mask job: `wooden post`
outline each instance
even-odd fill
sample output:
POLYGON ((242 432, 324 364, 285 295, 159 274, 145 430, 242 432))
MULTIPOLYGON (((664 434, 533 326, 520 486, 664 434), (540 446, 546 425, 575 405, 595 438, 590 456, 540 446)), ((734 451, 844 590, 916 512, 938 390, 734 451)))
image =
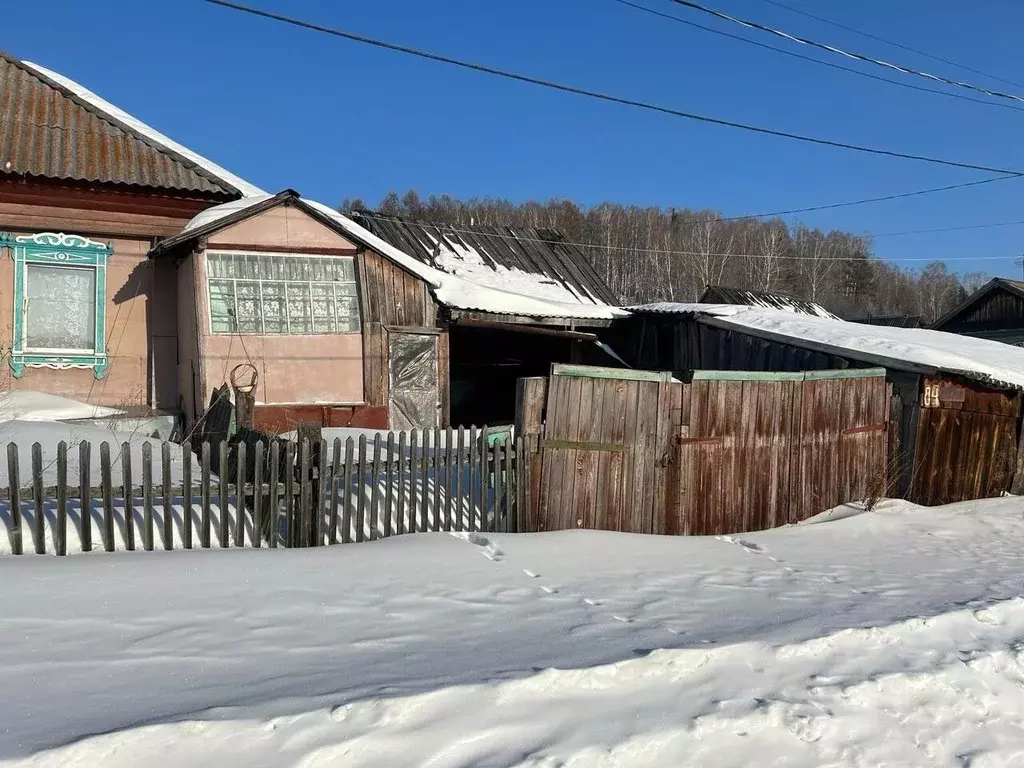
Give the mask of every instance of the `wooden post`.
POLYGON ((161 472, 163 512, 162 523, 163 548, 168 551, 173 549, 173 505, 172 488, 170 446, 169 442, 162 442, 161 447, 161 472))
POLYGON ((192 465, 193 455, 188 445, 182 445, 183 474, 182 483, 182 537, 184 549, 191 549, 193 545, 192 533, 193 529, 192 521, 193 509, 192 480, 192 465))
POLYGON ((489 444, 488 427, 483 425, 480 436, 480 481, 479 504, 480 513, 479 522, 479 531, 488 532, 492 530, 490 526, 489 501, 490 470, 491 466, 492 452, 489 444))
POLYGON ((81 530, 80 535, 81 551, 87 552, 92 550, 92 524, 90 490, 91 482, 90 478, 91 468, 91 444, 87 441, 82 441, 79 445, 80 513, 80 520, 81 530))
POLYGON ((466 493, 468 518, 465 522, 465 530, 471 531, 478 530, 476 520, 476 511, 474 506, 476 484, 478 480, 478 429, 471 425, 468 436, 469 443, 468 448, 466 493))
POLYGON ((252 544, 255 548, 260 548, 263 534, 263 482, 264 460, 264 445, 262 441, 258 441, 254 446, 253 509, 253 521, 252 544))
MULTIPOLYGON (((101 500, 103 511, 103 525, 101 533, 102 541, 105 551, 110 552, 114 551, 115 545, 115 524, 113 506, 112 466, 109 444, 106 440, 100 443, 101 500)), ((85 484, 83 479, 83 489, 85 484)))
POLYGON ((32 444, 31 453, 34 510, 33 529, 34 546, 36 554, 46 554, 45 535, 45 526, 42 459, 42 446, 37 442, 32 444))
POLYGON ((147 440, 142 446, 143 520, 143 547, 145 551, 152 551, 154 546, 153 492, 152 471, 152 446, 147 440))
POLYGON ((66 556, 67 516, 67 445, 66 441, 59 441, 57 448, 57 489, 56 512, 56 527, 54 539, 55 545, 55 555, 60 556, 66 556))
POLYGON ((541 461, 540 440, 544 430, 545 409, 547 397, 548 381, 546 377, 521 378, 517 382, 515 434, 523 439, 523 450, 526 458, 516 466, 521 483, 522 492, 519 496, 520 503, 517 510, 520 525, 533 519, 540 507, 541 461))
POLYGON ((502 530, 506 532, 518 532, 515 515, 516 481, 513 464, 514 458, 514 445, 511 435, 505 438, 504 450, 504 526, 502 530))
POLYGON ((418 517, 417 490, 418 486, 417 481, 418 474, 417 469, 421 464, 421 459, 419 455, 418 436, 418 430, 412 429, 409 436, 409 488, 408 511, 408 532, 415 532, 422 530, 417 523, 418 517))
POLYGON ((125 549, 133 552, 135 548, 134 529, 133 488, 131 452, 131 446, 127 441, 121 444, 122 484, 122 496, 124 507, 124 537, 125 549))
POLYGON ((19 449, 16 443, 9 443, 7 448, 8 460, 8 469, 9 495, 11 515, 11 542, 12 554, 21 555, 23 550, 22 537, 22 525, 20 492, 19 449))
POLYGON ((236 495, 235 512, 235 531, 234 542, 236 547, 243 547, 245 534, 245 491, 247 468, 246 458, 247 448, 246 444, 243 440, 237 444, 235 497, 236 495))

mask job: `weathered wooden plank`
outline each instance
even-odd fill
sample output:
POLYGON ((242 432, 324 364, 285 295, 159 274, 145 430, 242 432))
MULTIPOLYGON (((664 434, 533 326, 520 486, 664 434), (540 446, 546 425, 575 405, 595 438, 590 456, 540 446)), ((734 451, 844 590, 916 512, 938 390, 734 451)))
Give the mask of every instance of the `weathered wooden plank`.
POLYGON ((68 503, 67 492, 68 476, 67 443, 63 440, 58 443, 57 450, 57 491, 54 541, 55 555, 64 557, 67 553, 67 519, 68 503))
POLYGON ((453 451, 455 439, 453 429, 449 426, 445 431, 445 441, 440 456, 441 465, 443 469, 443 479, 445 496, 444 501, 444 510, 442 518, 442 529, 447 532, 452 530, 453 519, 453 495, 454 481, 453 472, 454 464, 453 451))
MULTIPOLYGON (((538 496, 539 502, 539 512, 535 519, 538 530, 558 530, 564 526, 564 509, 563 498, 568 499, 565 486, 565 471, 569 453, 564 450, 541 449, 542 462, 541 466, 542 478, 538 496)), ((548 384, 545 422, 543 435, 545 439, 564 439, 568 433, 568 427, 570 423, 569 402, 569 382, 572 380, 567 377, 551 377, 548 384)))
POLYGON ((100 462, 101 486, 100 493, 103 512, 101 535, 104 550, 108 552, 114 551, 114 541, 115 521, 113 505, 112 466, 109 443, 103 441, 100 445, 100 462))
MULTIPOLYGON (((90 492, 91 483, 90 479, 91 467, 91 442, 82 440, 79 445, 80 514, 80 535, 81 551, 87 552, 92 550, 92 514, 90 492)), ((12 504, 12 514, 15 509, 12 504)))
POLYGON ((342 471, 341 454, 342 446, 340 437, 336 437, 333 442, 332 457, 328 484, 329 504, 329 526, 328 544, 333 545, 337 543, 338 539, 339 507, 339 477, 342 471))
POLYGON ((10 534, 12 554, 19 555, 23 553, 22 532, 22 521, 20 492, 21 488, 19 466, 19 449, 16 443, 7 443, 9 501, 11 514, 11 529, 10 534))
POLYGON ((608 379, 653 382, 665 382, 672 381, 672 372, 637 370, 594 366, 554 363, 551 369, 551 376, 577 377, 595 379, 608 379))
MULTIPOLYGON (((420 430, 412 429, 409 435, 409 488, 408 511, 408 532, 420 532, 426 530, 419 516, 421 494, 426 493, 424 478, 426 474, 421 471, 423 464, 423 456, 419 444, 419 438, 420 430)), ((426 430, 423 430, 424 442, 426 439, 426 430)))
POLYGON ((296 465, 296 445, 292 440, 285 443, 283 471, 284 475, 284 513, 285 529, 283 540, 287 547, 297 547, 299 534, 297 520, 295 485, 296 465))
POLYGON ((394 530, 394 522, 393 518, 394 512, 395 475, 394 471, 395 465, 395 436, 393 431, 389 431, 387 438, 384 478, 384 499, 383 512, 384 516, 383 523, 383 537, 390 537, 394 530))
POLYGON ((453 530, 458 531, 465 530, 464 511, 466 491, 466 431, 464 425, 459 425, 457 433, 456 444, 454 450, 454 462, 453 471, 455 488, 454 493, 455 508, 452 522, 453 530))
POLYGON ((581 380, 579 413, 575 454, 574 478, 575 490, 570 503, 569 526, 579 528, 598 528, 596 512, 599 452, 584 449, 588 443, 599 444, 607 437, 603 409, 606 392, 612 389, 621 382, 613 379, 586 378, 581 380))
POLYGON ((269 530, 268 547, 276 548, 278 544, 280 521, 279 484, 280 463, 281 459, 280 452, 280 441, 272 440, 270 444, 269 477, 269 487, 268 506, 266 513, 269 519, 268 532, 269 530))
POLYGON ((42 446, 37 442, 32 444, 31 449, 32 482, 33 494, 33 521, 32 534, 35 554, 46 554, 43 484, 42 446))
MULTIPOLYGON (((347 437, 345 445, 344 467, 342 472, 340 489, 342 506, 341 513, 342 520, 341 543, 351 543, 354 537, 352 527, 353 515, 352 502, 353 468, 357 463, 354 456, 356 445, 352 437, 347 437)), ((360 492, 362 487, 360 482, 360 492)))
POLYGON ((312 466, 312 451, 313 447, 309 439, 303 438, 299 444, 299 503, 293 525, 297 535, 291 546, 308 547, 313 545, 313 493, 311 484, 312 466))
MULTIPOLYGON (((236 448, 236 472, 235 495, 236 500, 235 509, 235 520, 234 541, 235 547, 243 547, 245 543, 245 527, 246 503, 244 490, 246 484, 247 460, 247 447, 245 441, 240 441, 236 448)), ((256 492, 253 496, 260 495, 256 492)))
POLYGON ((490 495, 492 452, 489 444, 488 427, 483 425, 479 439, 480 443, 479 451, 480 471, 479 496, 479 530, 486 532, 492 532, 490 508, 490 495))
POLYGON ((124 537, 125 549, 129 551, 135 551, 134 491, 130 442, 121 443, 121 461, 122 477, 121 494, 123 502, 124 516, 124 537))
POLYGON ((672 524, 668 520, 675 517, 674 487, 670 489, 670 479, 674 479, 672 435, 676 432, 682 393, 682 384, 677 382, 659 384, 658 399, 658 417, 655 450, 652 457, 656 463, 655 478, 654 507, 652 521, 652 532, 664 534, 672 524))
POLYGON ((494 474, 493 487, 493 531, 498 532, 508 532, 508 522, 506 500, 508 478, 504 475, 504 451, 508 438, 504 441, 495 443, 492 450, 493 454, 492 462, 494 474))
MULTIPOLYGON (((518 512, 519 497, 518 492, 518 478, 514 471, 514 455, 515 447, 512 438, 507 436, 504 443, 504 492, 505 530, 517 534, 520 530, 518 512)), ((523 467, 520 463, 517 467, 523 467)))
POLYGON ((229 547, 228 537, 229 527, 229 481, 228 442, 221 440, 218 446, 218 502, 219 510, 217 532, 218 543, 221 548, 229 547))
POLYGON ((168 551, 173 549, 174 533, 173 497, 172 488, 170 443, 163 441, 161 445, 161 476, 163 512, 161 517, 163 548, 168 551))
POLYGON ((193 543, 193 500, 192 467, 193 455, 187 443, 181 447, 183 469, 182 488, 182 541, 184 549, 192 549, 193 543))
POLYGON ((475 426, 471 426, 466 437, 469 443, 465 446, 466 450, 465 487, 463 493, 466 500, 466 509, 464 525, 466 530, 473 531, 478 530, 476 526, 474 503, 475 488, 478 478, 477 469, 479 432, 475 426))
MULTIPOLYGON (((407 433, 403 429, 398 438, 397 473, 396 526, 396 534, 401 535, 406 532, 406 506, 407 482, 409 473, 407 469, 407 433)), ((414 525, 410 524, 409 529, 415 530, 414 525)))
POLYGON ((372 489, 372 484, 367 477, 367 440, 365 434, 360 434, 358 442, 358 449, 355 490, 357 494, 356 503, 355 534, 355 542, 363 542, 366 538, 366 497, 367 491, 372 489))
MULTIPOLYGON (((441 530, 443 525, 442 519, 445 515, 442 509, 442 504, 447 505, 448 490, 446 480, 444 491, 446 497, 442 503, 441 492, 442 477, 441 472, 442 461, 446 455, 447 447, 441 449, 442 431, 436 427, 433 431, 431 458, 433 465, 433 501, 431 526, 430 530, 435 532, 441 530)), ((445 433, 450 437, 450 425, 445 433)))
POLYGON ((200 548, 208 549, 211 545, 211 511, 210 507, 211 493, 210 458, 211 448, 209 443, 204 440, 201 450, 201 466, 200 489, 201 504, 200 519, 200 548))
POLYGON ((153 491, 152 466, 152 450, 151 445, 147 440, 142 447, 142 486, 143 508, 143 550, 152 551, 154 547, 153 491))
POLYGON ((373 451, 370 464, 371 483, 370 488, 371 492, 370 525, 370 540, 381 538, 380 510, 381 502, 380 485, 382 438, 380 433, 376 433, 373 442, 373 451))
POLYGON ((263 441, 257 441, 254 446, 254 456, 253 460, 254 468, 253 483, 254 487, 252 517, 253 524, 252 533, 252 546, 259 549, 262 543, 264 520, 263 500, 264 496, 262 490, 265 458, 263 441))
POLYGON ((315 470, 312 483, 314 517, 312 522, 314 546, 323 546, 325 542, 325 532, 326 521, 325 514, 329 512, 329 507, 325 507, 325 487, 329 487, 331 469, 327 466, 329 459, 326 439, 321 437, 317 444, 317 449, 313 458, 315 470))

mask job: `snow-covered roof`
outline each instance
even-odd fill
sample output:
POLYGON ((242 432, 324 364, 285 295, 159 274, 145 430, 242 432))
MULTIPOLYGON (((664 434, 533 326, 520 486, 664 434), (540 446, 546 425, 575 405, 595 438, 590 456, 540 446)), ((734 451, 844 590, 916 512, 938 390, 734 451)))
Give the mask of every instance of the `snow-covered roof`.
POLYGON ((706 288, 699 302, 714 304, 731 304, 761 307, 775 309, 791 310, 800 313, 821 317, 839 319, 835 315, 816 302, 772 292, 712 285, 706 288))
POLYGON ((24 66, 57 83, 94 108, 126 126, 133 131, 144 136, 151 142, 187 159, 230 187, 238 190, 241 195, 248 196, 264 194, 262 190, 206 158, 178 143, 104 99, 78 83, 60 74, 34 63, 25 61, 24 66))
POLYGON ((677 304, 658 304, 633 308, 636 312, 670 313, 695 315, 700 322, 796 344, 812 344, 838 355, 899 370, 904 366, 913 369, 923 368, 964 377, 1002 387, 1024 390, 1024 349, 999 342, 927 329, 869 325, 775 309, 725 305, 677 304))
POLYGON ((543 291, 531 281, 516 280, 514 275, 507 275, 505 281, 483 280, 458 274, 452 274, 424 263, 402 251, 343 214, 320 202, 299 197, 296 193, 287 190, 277 195, 262 194, 212 207, 195 216, 179 234, 161 244, 164 249, 216 227, 219 222, 233 221, 250 210, 269 204, 275 198, 287 198, 337 227, 341 233, 384 256, 426 282, 431 288, 439 302, 454 309, 543 318, 574 319, 610 319, 627 315, 627 311, 601 303, 580 303, 555 290, 543 291))

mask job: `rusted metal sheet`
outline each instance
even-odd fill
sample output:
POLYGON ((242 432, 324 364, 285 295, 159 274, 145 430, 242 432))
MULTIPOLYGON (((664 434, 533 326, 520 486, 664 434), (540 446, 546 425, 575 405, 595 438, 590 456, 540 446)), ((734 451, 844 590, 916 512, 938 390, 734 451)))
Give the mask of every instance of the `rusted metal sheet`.
POLYGON ((186 158, 162 147, 128 125, 103 112, 61 85, 34 71, 16 59, 0 53, 0 156, 7 165, 0 168, 0 174, 127 185, 201 194, 212 199, 229 199, 240 192, 186 158))
POLYGON ((909 498, 918 504, 933 505, 998 496, 1010 488, 1016 463, 1017 445, 1017 423, 1020 412, 1020 395, 940 378, 926 378, 923 382, 923 394, 916 440, 916 457, 909 498), (942 392, 957 387, 964 394, 961 400, 943 400, 942 392))

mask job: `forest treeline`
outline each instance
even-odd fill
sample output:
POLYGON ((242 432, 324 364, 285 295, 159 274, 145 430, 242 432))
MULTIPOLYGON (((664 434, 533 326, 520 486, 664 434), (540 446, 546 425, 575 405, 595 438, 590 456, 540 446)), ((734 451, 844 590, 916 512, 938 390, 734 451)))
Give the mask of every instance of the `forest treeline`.
POLYGON ((708 284, 771 291, 815 301, 844 318, 899 314, 920 315, 926 323, 936 319, 989 279, 985 273, 954 274, 941 260, 928 263, 917 269, 905 269, 872 257, 871 238, 840 230, 824 231, 777 219, 725 218, 715 211, 633 206, 607 202, 587 208, 568 200, 513 202, 495 198, 456 199, 448 195, 423 197, 413 189, 402 195, 391 192, 373 207, 356 198, 344 201, 342 210, 371 210, 453 225, 475 224, 558 229, 570 241, 586 244, 585 253, 623 303, 696 300, 708 284))

